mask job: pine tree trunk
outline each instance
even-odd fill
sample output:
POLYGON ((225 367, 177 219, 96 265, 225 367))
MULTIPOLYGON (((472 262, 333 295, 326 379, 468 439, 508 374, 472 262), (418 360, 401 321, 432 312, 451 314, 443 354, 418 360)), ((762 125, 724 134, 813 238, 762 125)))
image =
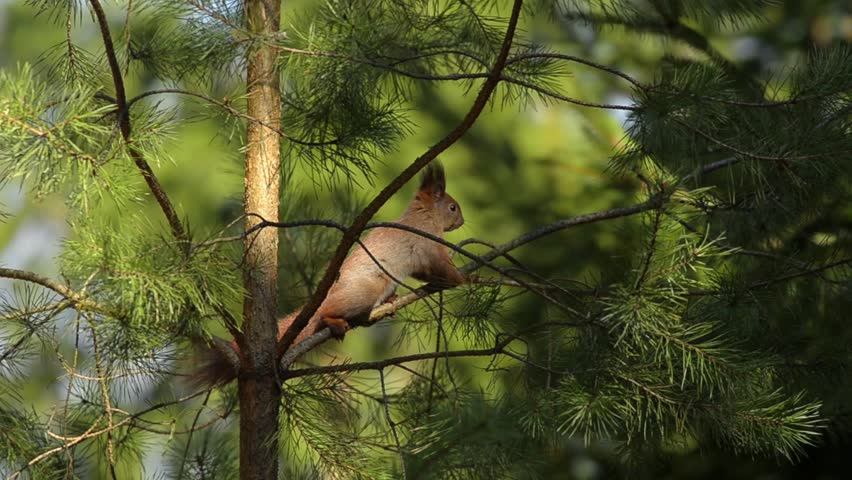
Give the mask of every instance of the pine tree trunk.
MULTIPOLYGON (((263 229, 245 240, 244 281, 247 295, 244 306, 244 339, 242 348, 245 353, 245 365, 239 380, 240 420, 240 479, 245 480, 276 479, 278 470, 278 427, 280 392, 275 373, 277 328, 276 323, 278 248, 277 230, 263 229)), ((280 122, 280 94, 276 50, 265 45, 250 52, 247 67, 247 113, 254 121, 248 122, 245 179, 245 228, 249 229, 261 220, 255 214, 271 221, 278 221, 280 155, 278 134, 268 127, 278 129, 280 122)), ((280 29, 280 0, 246 0, 245 4, 247 21, 252 32, 259 36, 275 34, 280 29)))

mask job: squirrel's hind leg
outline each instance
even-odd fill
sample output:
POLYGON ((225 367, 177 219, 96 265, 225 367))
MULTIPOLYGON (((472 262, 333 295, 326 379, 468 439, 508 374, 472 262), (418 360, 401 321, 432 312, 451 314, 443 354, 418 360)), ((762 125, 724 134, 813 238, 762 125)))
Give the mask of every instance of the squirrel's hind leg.
POLYGON ((349 329, 349 324, 344 318, 336 317, 322 317, 323 323, 330 329, 333 336, 338 339, 342 340, 349 329))

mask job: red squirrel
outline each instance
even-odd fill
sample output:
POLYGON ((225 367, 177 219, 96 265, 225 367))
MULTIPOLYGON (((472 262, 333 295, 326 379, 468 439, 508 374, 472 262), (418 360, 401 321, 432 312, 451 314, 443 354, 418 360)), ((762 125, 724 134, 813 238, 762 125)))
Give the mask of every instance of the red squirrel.
MULTIPOLYGON (((445 246, 412 232, 387 227, 370 230, 359 246, 355 246, 342 265, 337 279, 330 289, 325 299, 294 342, 294 346, 323 328, 328 327, 336 338, 342 339, 350 326, 366 323, 372 309, 388 300, 395 292, 397 282, 409 277, 428 282, 435 282, 454 287, 465 282, 466 278, 453 264, 445 246)), ((443 239, 443 233, 459 228, 464 222, 460 206, 445 190, 446 183, 444 170, 439 163, 431 163, 424 171, 419 189, 405 212, 396 222, 413 227, 443 239)), ((210 361, 194 376, 199 383, 211 385, 228 383, 237 376, 224 353, 212 349, 210 361)), ((300 309, 278 320, 278 341, 282 338, 300 309)), ((234 340, 227 345, 240 357, 239 347, 234 340)))

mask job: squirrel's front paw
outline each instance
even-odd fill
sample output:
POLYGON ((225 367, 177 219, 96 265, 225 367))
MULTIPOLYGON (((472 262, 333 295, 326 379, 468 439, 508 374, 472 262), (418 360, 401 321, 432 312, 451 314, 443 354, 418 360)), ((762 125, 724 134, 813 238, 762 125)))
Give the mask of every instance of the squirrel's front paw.
POLYGON ((389 304, 395 301, 399 298, 398 295, 394 294, 392 294, 386 298, 383 303, 389 304))
POLYGON ((342 340, 349 329, 349 325, 347 321, 342 318, 328 317, 323 317, 323 321, 330 330, 333 337, 337 338, 338 340, 342 340))

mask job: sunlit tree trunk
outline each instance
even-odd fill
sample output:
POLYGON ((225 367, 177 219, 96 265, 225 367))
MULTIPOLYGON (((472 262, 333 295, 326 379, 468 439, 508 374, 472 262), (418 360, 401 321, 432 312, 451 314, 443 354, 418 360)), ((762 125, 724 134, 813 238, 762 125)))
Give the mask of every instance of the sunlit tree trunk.
MULTIPOLYGON (((276 322, 278 252, 277 232, 273 229, 263 229, 247 237, 245 241, 244 282, 246 293, 244 308, 244 336, 242 350, 245 356, 245 364, 239 379, 240 423, 240 475, 242 480, 277 479, 278 463, 278 426, 280 390, 275 373, 277 327, 276 322)), ((257 215, 271 221, 278 221, 279 199, 279 136, 272 128, 277 129, 280 122, 280 96, 276 49, 263 46, 249 52, 247 66, 247 114, 254 120, 248 123, 245 178, 245 228, 249 229, 260 221, 257 215)), ((280 28, 280 0, 247 0, 245 5, 247 22, 251 31, 259 36, 274 34, 280 28)))

